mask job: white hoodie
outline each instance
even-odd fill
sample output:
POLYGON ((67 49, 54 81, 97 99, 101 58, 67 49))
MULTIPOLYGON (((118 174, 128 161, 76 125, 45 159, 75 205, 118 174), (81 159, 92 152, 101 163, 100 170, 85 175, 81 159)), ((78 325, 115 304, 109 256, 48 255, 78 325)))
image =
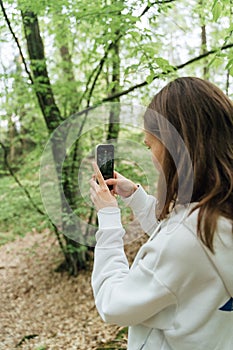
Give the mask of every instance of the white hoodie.
POLYGON ((116 208, 104 208, 98 212, 99 228, 96 234, 97 240, 92 278, 92 283, 96 305, 99 312, 104 321, 123 326, 129 326, 128 343, 128 350, 233 350, 233 246, 232 223, 224 218, 219 219, 217 230, 214 242, 215 256, 200 242, 196 235, 197 211, 188 216, 191 207, 180 206, 174 210, 170 217, 158 226, 155 220, 155 198, 147 194, 140 186, 137 191, 130 197, 123 201, 132 208, 144 231, 151 235, 149 241, 143 245, 139 251, 131 268, 124 253, 123 237, 125 233, 121 223, 120 210, 116 208))

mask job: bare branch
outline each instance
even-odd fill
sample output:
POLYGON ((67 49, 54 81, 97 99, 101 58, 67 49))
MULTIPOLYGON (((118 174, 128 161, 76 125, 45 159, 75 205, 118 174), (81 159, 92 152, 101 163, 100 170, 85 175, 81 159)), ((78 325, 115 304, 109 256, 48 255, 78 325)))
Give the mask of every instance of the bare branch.
POLYGON ((25 188, 16 175, 10 165, 8 161, 8 155, 7 148, 0 140, 0 146, 2 147, 4 154, 4 162, 10 174, 14 179, 15 181, 24 192, 29 201, 32 205, 35 210, 40 214, 44 216, 45 215, 47 215, 36 205, 27 189, 25 188))
POLYGON ((28 75, 29 79, 32 85, 34 82, 31 74, 30 71, 27 66, 26 60, 23 54, 21 47, 17 38, 14 32, 9 19, 6 12, 4 7, 3 2, 4 1, 0 0, 0 4, 5 20, 12 35, 15 41, 17 46, 25 68, 25 70, 28 75))
POLYGON ((91 73, 87 81, 86 85, 85 90, 79 100, 78 106, 79 105, 80 105, 82 101, 86 95, 87 94, 89 85, 93 77, 99 66, 99 64, 91 73))
POLYGON ((149 11, 151 7, 153 7, 155 5, 161 5, 177 1, 175 0, 164 0, 159 1, 156 1, 146 6, 145 8, 140 15, 139 18, 143 16, 144 14, 145 16, 145 13, 149 11))
MULTIPOLYGON (((23 191, 28 199, 32 206, 40 215, 47 216, 47 214, 40 209, 35 203, 27 189, 27 187, 26 189, 18 178, 8 161, 8 155, 7 148, 0 140, 0 146, 2 147, 3 151, 4 158, 4 162, 10 174, 18 185, 23 191)), ((49 221, 53 227, 59 243, 61 249, 63 253, 66 260, 67 260, 67 256, 65 248, 61 239, 60 234, 57 228, 49 217, 48 218, 49 221)))
POLYGON ((90 104, 90 100, 96 84, 98 78, 101 72, 108 55, 108 54, 113 46, 114 46, 115 42, 116 42, 121 38, 119 38, 112 42, 110 43, 106 49, 104 55, 101 59, 99 63, 99 64, 94 71, 94 73, 96 73, 95 77, 92 84, 88 94, 87 104, 86 108, 88 108, 90 104))

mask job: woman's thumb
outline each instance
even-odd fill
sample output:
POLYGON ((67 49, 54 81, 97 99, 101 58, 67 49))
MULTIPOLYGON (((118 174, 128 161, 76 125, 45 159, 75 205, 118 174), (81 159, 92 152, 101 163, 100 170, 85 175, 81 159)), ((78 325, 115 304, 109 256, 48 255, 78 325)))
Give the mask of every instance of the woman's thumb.
POLYGON ((108 179, 104 181, 107 183, 105 184, 109 185, 113 185, 117 184, 117 181, 119 180, 115 179, 108 179))

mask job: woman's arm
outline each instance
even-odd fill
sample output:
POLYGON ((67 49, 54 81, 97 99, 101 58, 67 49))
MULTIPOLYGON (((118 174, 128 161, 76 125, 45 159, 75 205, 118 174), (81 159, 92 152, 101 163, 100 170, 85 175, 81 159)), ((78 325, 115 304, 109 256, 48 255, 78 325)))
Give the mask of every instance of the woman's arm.
POLYGON ((147 194, 143 188, 139 185, 137 190, 129 197, 128 198, 124 198, 122 197, 123 202, 132 209, 135 216, 138 220, 143 230, 149 235, 151 235, 155 230, 158 224, 158 222, 155 215, 156 199, 154 196, 150 195, 147 194))
POLYGON ((125 232, 121 224, 120 211, 118 208, 105 208, 98 211, 99 229, 96 236, 97 243, 95 249, 94 266, 92 276, 92 287, 94 292, 95 302, 99 313, 104 321, 124 326, 138 324, 144 322, 168 306, 176 304, 176 299, 169 289, 158 279, 152 269, 156 255, 150 248, 150 253, 146 255, 146 259, 139 258, 133 268, 129 269, 129 265, 124 250, 123 236, 125 232), (111 227, 107 226, 111 223, 111 227))
POLYGON ((147 194, 143 188, 139 185, 137 185, 117 172, 114 173, 115 178, 107 180, 105 184, 113 185, 113 189, 112 193, 115 194, 120 195, 124 203, 132 209, 135 216, 138 220, 143 230, 149 235, 153 233, 158 224, 155 214, 156 199, 152 196, 147 194))

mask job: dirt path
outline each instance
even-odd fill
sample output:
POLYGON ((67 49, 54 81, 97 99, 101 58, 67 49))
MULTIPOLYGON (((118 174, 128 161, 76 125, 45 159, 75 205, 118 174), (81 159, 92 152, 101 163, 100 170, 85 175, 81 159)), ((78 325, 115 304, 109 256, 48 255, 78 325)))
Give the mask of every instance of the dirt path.
MULTIPOLYGON (((119 329, 118 327, 107 325, 102 322, 95 308, 90 282, 91 271, 83 272, 76 278, 69 276, 65 273, 61 274, 53 271, 63 259, 53 235, 47 231, 42 234, 31 233, 24 237, 0 247, 0 350, 12 350, 16 349, 25 350, 92 350, 96 349, 110 340, 114 339, 119 329)), ((130 246, 129 255, 133 255, 141 241, 130 246)))

